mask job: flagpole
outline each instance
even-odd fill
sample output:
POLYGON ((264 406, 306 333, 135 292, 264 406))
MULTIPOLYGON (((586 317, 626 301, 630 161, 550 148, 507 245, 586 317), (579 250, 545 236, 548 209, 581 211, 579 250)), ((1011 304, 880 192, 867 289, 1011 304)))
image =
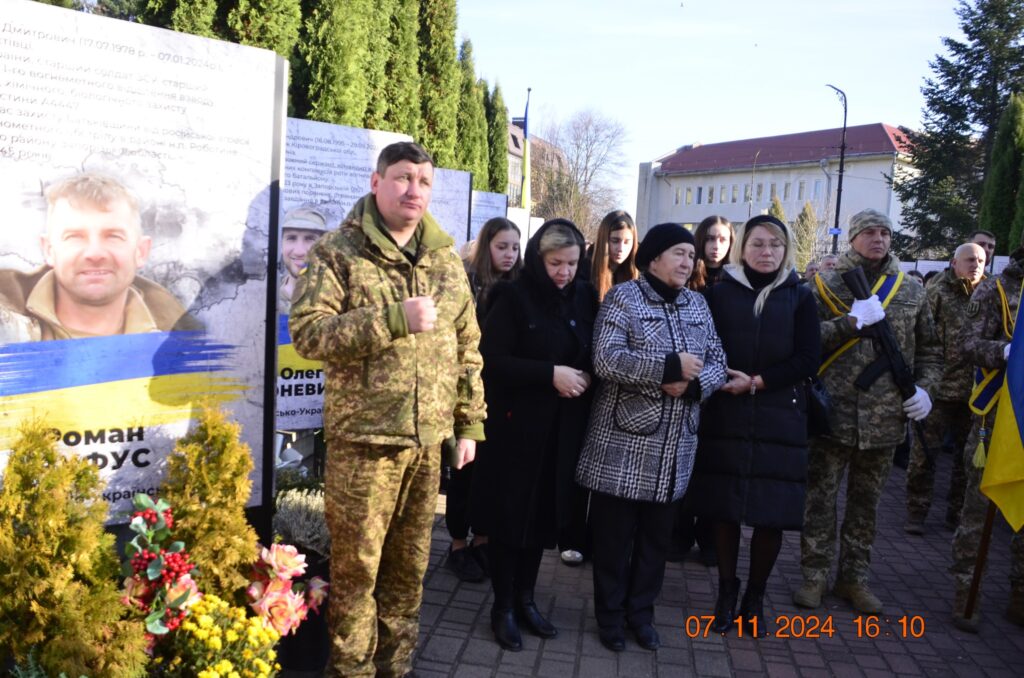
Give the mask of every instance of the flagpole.
POLYGON ((972 618, 980 587, 981 578, 987 556, 996 510, 996 504, 989 500, 986 515, 972 579, 964 611, 964 618, 968 620, 972 618))
POLYGON ((524 148, 523 152, 521 206, 526 212, 528 219, 530 214, 532 198, 531 193, 530 148, 530 142, 528 130, 528 115, 530 95, 532 88, 527 88, 527 97, 523 121, 524 148))

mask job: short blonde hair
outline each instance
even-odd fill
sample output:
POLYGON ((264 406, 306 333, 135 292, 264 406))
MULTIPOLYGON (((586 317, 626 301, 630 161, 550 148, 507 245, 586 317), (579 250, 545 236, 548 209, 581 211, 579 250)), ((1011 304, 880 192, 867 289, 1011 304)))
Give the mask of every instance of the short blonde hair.
POLYGON ((575 246, 580 247, 580 256, 583 256, 583 247, 577 234, 578 232, 571 223, 566 220, 553 220, 538 241, 538 252, 542 257, 548 253, 565 248, 575 246))
POLYGON ((64 199, 73 207, 79 209, 86 206, 107 209, 114 203, 123 202, 129 207, 133 226, 141 233, 141 221, 138 202, 134 195, 119 181, 111 176, 96 172, 83 172, 50 184, 44 192, 48 207, 48 217, 58 201, 64 199))

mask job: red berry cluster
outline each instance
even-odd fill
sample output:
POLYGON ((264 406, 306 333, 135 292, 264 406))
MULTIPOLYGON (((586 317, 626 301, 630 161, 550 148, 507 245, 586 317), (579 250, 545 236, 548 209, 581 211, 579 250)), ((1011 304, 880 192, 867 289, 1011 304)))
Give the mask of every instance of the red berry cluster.
POLYGON ((159 516, 155 509, 148 509, 137 511, 133 514, 133 517, 142 517, 149 525, 155 525, 158 521, 159 516))
POLYGON ((174 524, 174 520, 172 512, 170 508, 164 510, 162 514, 164 518, 166 525, 167 529, 173 529, 174 524))
POLYGON ((188 574, 194 568, 194 564, 189 562, 189 554, 185 551, 170 553, 161 550, 161 554, 164 558, 164 567, 161 576, 164 584, 169 584, 175 582, 181 577, 188 574))
POLYGON ((168 630, 172 631, 178 628, 187 615, 186 610, 180 610, 176 611, 169 608, 165 610, 165 615, 167 618, 164 623, 168 630))
POLYGON ((138 553, 132 556, 131 563, 133 570, 133 572, 137 574, 146 570, 150 561, 155 560, 158 554, 145 548, 138 553))

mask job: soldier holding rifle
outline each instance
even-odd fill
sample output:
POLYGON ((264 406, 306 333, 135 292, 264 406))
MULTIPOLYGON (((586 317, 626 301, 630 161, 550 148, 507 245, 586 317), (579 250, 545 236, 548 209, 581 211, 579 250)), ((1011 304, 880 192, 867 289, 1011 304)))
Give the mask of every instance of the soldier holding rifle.
POLYGON ((823 357, 820 376, 832 396, 831 433, 813 441, 810 447, 804 525, 801 540, 803 583, 792 598, 799 607, 819 608, 835 555, 838 488, 844 473, 849 469, 846 508, 841 531, 839 565, 834 592, 864 614, 879 614, 884 606, 868 587, 871 548, 875 537, 876 511, 881 491, 891 469, 894 448, 902 442, 907 419, 922 421, 931 409, 930 393, 941 379, 941 349, 923 286, 902 276, 897 258, 890 253, 892 225, 887 215, 868 208, 851 217, 848 233, 851 249, 840 257, 835 270, 819 273, 812 288, 820 313, 823 357), (871 296, 859 298, 840 274, 862 268, 871 296), (883 350, 882 335, 869 328, 887 322, 889 345, 899 356, 883 350), (911 381, 896 380, 900 356, 911 381))

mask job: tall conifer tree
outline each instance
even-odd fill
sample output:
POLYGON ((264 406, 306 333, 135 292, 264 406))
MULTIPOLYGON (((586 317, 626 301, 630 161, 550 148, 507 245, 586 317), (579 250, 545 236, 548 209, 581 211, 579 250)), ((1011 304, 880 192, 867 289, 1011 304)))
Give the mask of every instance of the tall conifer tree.
POLYGON ((463 40, 459 56, 460 78, 461 82, 457 126, 456 156, 458 168, 473 173, 473 189, 478 190, 488 190, 488 130, 482 91, 475 75, 471 41, 463 40))
POLYGON ((361 126, 365 116, 369 94, 366 64, 369 57, 369 47, 372 4, 369 0, 322 0, 306 20, 308 41, 301 51, 309 70, 308 100, 309 106, 308 116, 316 120, 352 126, 361 126))
POLYGON ((811 202, 807 200, 793 225, 794 236, 797 241, 797 271, 805 270, 808 262, 813 259, 816 246, 818 223, 818 219, 811 202))
POLYGON ((493 90, 485 100, 485 105, 488 128, 489 168, 489 191, 497 193, 506 193, 508 186, 508 112, 503 100, 500 86, 496 83, 493 90))
POLYGON ((453 167, 456 161, 455 146, 459 82, 459 75, 455 45, 456 23, 456 0, 422 0, 420 7, 420 19, 419 34, 422 120, 421 143, 432 155, 436 164, 441 167, 453 167))
POLYGON ((415 140, 420 141, 421 119, 419 59, 418 43, 419 23, 419 0, 396 0, 394 10, 390 18, 390 29, 388 39, 391 47, 385 69, 385 93, 389 104, 381 128, 411 135, 415 140))
POLYGON ((366 65, 367 89, 367 103, 363 125, 369 129, 387 129, 387 118, 390 101, 387 95, 387 66, 392 60, 391 52, 393 47, 390 37, 392 26, 392 17, 396 11, 397 0, 378 0, 370 17, 368 49, 368 57, 366 65))
POLYGON ((988 230, 996 235, 997 243, 1004 251, 1011 251, 1020 241, 1020 231, 1014 235, 1011 231, 1015 225, 1015 217, 1018 210, 1018 193, 1024 173, 1021 166, 1024 161, 1024 95, 1012 95, 1001 117, 994 142, 990 171, 986 179, 982 199, 979 224, 981 229, 988 230))
POLYGON ((230 39, 241 44, 265 48, 273 51, 286 58, 290 57, 297 41, 301 22, 301 0, 238 0, 238 4, 227 13, 227 25, 230 39))
MULTIPOLYGON (((909 254, 944 255, 976 227, 983 182, 988 173, 996 125, 1011 92, 1024 90, 1024 51, 1020 48, 1024 30, 1024 0, 962 0, 956 10, 965 41, 944 37, 945 55, 938 55, 932 63, 933 76, 927 79, 922 90, 925 97, 924 123, 921 131, 902 130, 910 144, 915 172, 895 176, 894 189, 903 206, 902 223, 916 232, 915 239, 901 239, 910 245, 909 254)), ((1007 243, 1001 242, 997 245, 1003 249, 1007 243)))
POLYGON ((214 29, 218 7, 217 0, 149 0, 146 4, 142 5, 138 19, 143 23, 162 27, 181 32, 208 37, 218 37, 214 29))
POLYGON ((778 219, 784 223, 786 223, 786 216, 781 202, 777 195, 771 197, 771 203, 768 212, 768 214, 778 219))

